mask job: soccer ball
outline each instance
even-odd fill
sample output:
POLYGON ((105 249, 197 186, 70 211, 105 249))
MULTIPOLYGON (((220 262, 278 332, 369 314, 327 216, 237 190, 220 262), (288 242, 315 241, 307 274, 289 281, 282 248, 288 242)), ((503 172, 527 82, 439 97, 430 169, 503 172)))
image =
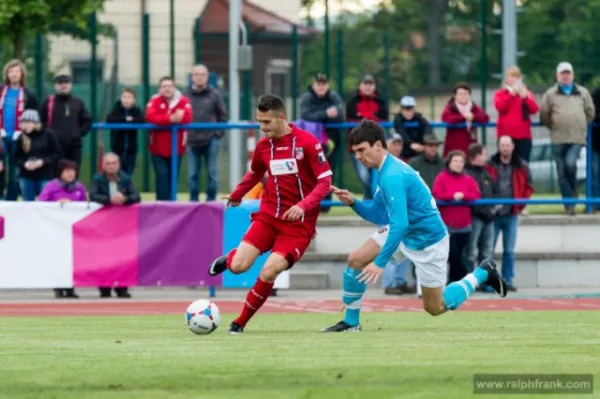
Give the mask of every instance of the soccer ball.
POLYGON ((206 335, 211 333, 218 328, 220 321, 220 311, 216 304, 208 300, 196 300, 187 307, 186 314, 186 323, 190 331, 199 335, 206 335))

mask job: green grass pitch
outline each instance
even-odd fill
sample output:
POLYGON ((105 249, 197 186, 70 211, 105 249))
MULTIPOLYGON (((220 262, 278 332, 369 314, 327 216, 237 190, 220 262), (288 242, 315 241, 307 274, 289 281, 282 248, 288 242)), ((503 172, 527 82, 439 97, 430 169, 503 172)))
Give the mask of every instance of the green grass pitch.
POLYGON ((600 311, 496 312, 456 312, 433 318, 424 313, 397 312, 365 313, 362 320, 364 332, 356 334, 319 334, 319 329, 339 321, 341 314, 258 314, 242 336, 228 336, 225 331, 233 315, 223 315, 220 328, 208 336, 197 336, 188 331, 182 316, 50 317, 0 317, 0 398, 113 399, 170 398, 250 399, 275 398, 303 399, 372 398, 432 399, 499 398, 555 398, 600 397, 600 395, 473 395, 473 373, 592 373, 600 377, 600 311))

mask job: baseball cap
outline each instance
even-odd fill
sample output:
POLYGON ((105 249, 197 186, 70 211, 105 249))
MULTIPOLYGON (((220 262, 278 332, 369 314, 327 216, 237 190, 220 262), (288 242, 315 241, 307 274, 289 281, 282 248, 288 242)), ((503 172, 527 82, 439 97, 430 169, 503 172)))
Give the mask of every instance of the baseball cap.
POLYGON ((56 76, 54 81, 59 84, 62 83, 70 83, 72 80, 70 76, 66 74, 61 74, 56 76))
POLYGON ((318 82, 327 83, 328 81, 328 79, 326 75, 322 73, 317 73, 314 77, 314 81, 318 82))
POLYGON ((403 98, 402 96, 400 103, 401 107, 406 108, 416 107, 416 101, 414 97, 410 96, 404 96, 403 98))
POLYGON ((397 133, 394 133, 389 136, 388 141, 393 142, 399 142, 397 141, 403 142, 403 139, 401 135, 397 133))
POLYGON ((572 64, 568 62, 560 62, 557 67, 556 72, 558 73, 567 72, 574 72, 572 64))
POLYGON ((362 83, 374 83, 375 81, 373 75, 369 74, 364 74, 361 80, 362 83))

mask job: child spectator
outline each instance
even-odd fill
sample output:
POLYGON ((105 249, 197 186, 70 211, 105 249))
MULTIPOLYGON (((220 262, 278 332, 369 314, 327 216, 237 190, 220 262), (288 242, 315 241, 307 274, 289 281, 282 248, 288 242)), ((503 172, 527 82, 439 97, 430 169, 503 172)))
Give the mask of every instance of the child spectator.
POLYGON ((57 139, 52 131, 41 126, 39 113, 35 110, 25 110, 19 120, 22 133, 18 137, 16 141, 14 157, 19 168, 19 182, 22 195, 24 201, 34 201, 36 196, 40 193, 46 184, 55 177, 57 164, 61 154, 61 149, 57 139))
MULTIPOLYGON (((111 130, 111 150, 119 156, 122 171, 131 176, 135 168, 138 146, 137 129, 132 129, 123 130, 111 130)), ((136 98, 135 91, 130 88, 124 88, 119 99, 105 119, 107 123, 131 124, 139 124, 144 123, 144 117, 142 111, 136 104, 136 98)))
MULTIPOLYGON (((446 167, 435 180, 432 194, 437 201, 473 201, 479 199, 481 195, 476 181, 465 172, 466 155, 461 151, 455 150, 449 153, 446 162, 446 167)), ((450 205, 440 207, 440 213, 450 233, 450 247, 449 260, 450 266, 448 283, 459 281, 468 273, 464 260, 464 254, 472 228, 472 219, 471 210, 469 205, 460 206, 450 205)))

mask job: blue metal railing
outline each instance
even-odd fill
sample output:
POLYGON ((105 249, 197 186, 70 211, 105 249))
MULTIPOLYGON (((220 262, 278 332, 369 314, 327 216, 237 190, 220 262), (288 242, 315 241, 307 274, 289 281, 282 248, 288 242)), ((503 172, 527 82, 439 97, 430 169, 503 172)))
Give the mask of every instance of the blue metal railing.
MULTIPOLYGON (((484 199, 467 202, 462 201, 438 202, 439 205, 551 205, 568 205, 585 204, 587 213, 592 213, 592 205, 600 204, 600 198, 588 198, 592 190, 592 164, 591 135, 594 124, 590 124, 587 131, 586 172, 586 198, 561 199, 563 198, 549 199, 484 199)), ((93 123, 92 128, 96 134, 98 130, 125 130, 129 129, 156 130, 171 130, 171 154, 177 154, 177 133, 180 128, 203 130, 229 130, 234 129, 247 130, 260 128, 259 123, 245 122, 235 123, 195 123, 180 125, 159 126, 151 124, 121 124, 93 123)), ((171 156, 171 200, 177 200, 178 165, 177 156, 171 156)), ((358 121, 327 124, 326 128, 339 129, 350 129, 358 125, 358 121)), ((439 122, 433 122, 429 124, 433 128, 464 128, 467 124, 450 125, 439 122)), ((340 201, 323 201, 321 206, 344 206, 340 201)), ((496 122, 486 124, 473 124, 474 127, 496 127, 496 122)), ((393 128, 393 122, 383 122, 379 124, 385 128, 393 128)), ((405 127, 417 127, 419 123, 413 122, 407 122, 405 127)), ((543 126, 538 122, 532 122, 533 127, 543 126)))

